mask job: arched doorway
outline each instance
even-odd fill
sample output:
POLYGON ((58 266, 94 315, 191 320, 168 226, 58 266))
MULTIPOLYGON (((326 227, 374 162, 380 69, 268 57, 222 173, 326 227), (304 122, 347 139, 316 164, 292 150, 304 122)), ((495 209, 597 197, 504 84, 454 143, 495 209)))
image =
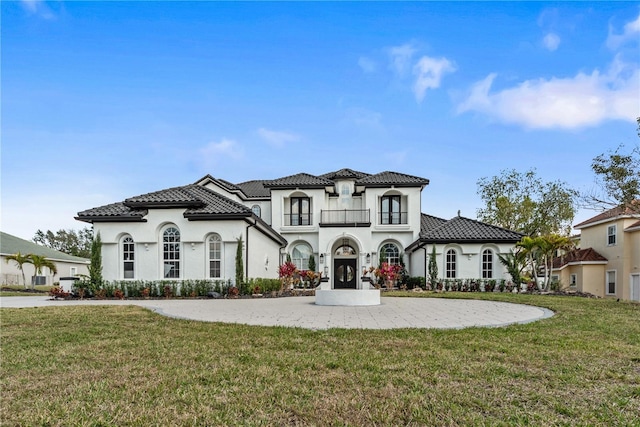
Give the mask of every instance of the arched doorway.
POLYGON ((356 244, 346 237, 336 243, 336 246, 333 252, 333 289, 356 289, 358 277, 357 254, 356 244))

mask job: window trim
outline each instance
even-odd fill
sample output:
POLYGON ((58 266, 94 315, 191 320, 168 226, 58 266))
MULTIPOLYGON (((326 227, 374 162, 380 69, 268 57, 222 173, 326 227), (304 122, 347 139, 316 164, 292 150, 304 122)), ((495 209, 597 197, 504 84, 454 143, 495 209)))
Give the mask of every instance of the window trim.
POLYGON ((135 279, 135 273, 136 269, 135 260, 136 256, 135 251, 135 242, 130 235, 124 235, 121 239, 120 243, 121 253, 122 278, 125 280, 131 280, 135 279), (131 277, 127 277, 127 271, 131 271, 131 277), (131 270, 127 269, 127 264, 131 264, 131 270), (129 260, 128 256, 132 256, 129 260))
POLYGON ((254 204, 251 208, 252 213, 258 217, 259 218, 261 218, 261 206, 257 204, 254 204))
POLYGON ((617 293, 617 270, 606 270, 605 275, 605 295, 616 295, 617 293), (609 285, 610 287, 611 282, 609 282, 609 276, 611 272, 613 275, 613 282, 614 292, 610 292, 609 289, 610 291, 609 285))
POLYGON ((486 247, 481 254, 481 274, 483 279, 494 279, 494 251, 486 247), (488 255, 488 260, 485 259, 485 255, 488 255))
POLYGON ((575 273, 571 273, 570 276, 570 284, 569 286, 573 288, 577 287, 577 274, 575 273))
POLYGON ((617 224, 612 224, 614 225, 609 225, 607 228, 607 246, 616 246, 617 244, 617 224))
POLYGON ((161 269, 162 267, 161 275, 163 279, 179 279, 182 277, 181 264, 182 247, 181 242, 181 233, 179 228, 174 225, 167 225, 162 231, 161 240, 162 244, 161 257, 161 269), (171 229, 175 230, 172 236, 167 236, 175 238, 177 235, 177 240, 171 241, 165 241, 167 233, 171 229), (165 249, 166 245, 172 245, 170 244, 176 245, 174 251, 169 251, 165 249), (177 258, 166 258, 167 254, 177 254, 177 258), (165 272, 167 264, 172 265, 175 267, 165 272), (177 274, 170 274, 169 275, 177 265, 177 274))
POLYGON ((455 279, 457 276, 457 250, 450 248, 445 253, 445 278, 450 279, 455 279), (452 265, 453 269, 450 268, 452 265))
POLYGON ((222 279, 223 277, 223 243, 222 239, 220 235, 216 233, 212 233, 207 237, 206 242, 207 268, 207 277, 210 279, 222 279), (211 254, 212 253, 211 244, 216 243, 219 245, 218 250, 218 254, 219 258, 213 258, 211 254), (218 262, 218 271, 219 275, 217 276, 212 275, 212 263, 218 262))

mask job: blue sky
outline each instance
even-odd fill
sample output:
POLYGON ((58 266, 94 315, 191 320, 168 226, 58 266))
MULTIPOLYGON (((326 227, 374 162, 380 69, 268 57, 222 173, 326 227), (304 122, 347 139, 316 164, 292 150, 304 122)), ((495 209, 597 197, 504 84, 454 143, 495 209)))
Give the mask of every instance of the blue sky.
MULTIPOLYGON (((498 175, 503 169, 535 169, 545 181, 562 180, 581 192, 593 188, 592 158, 622 144, 637 144, 635 117, 640 116, 640 8, 637 2, 504 2, 280 3, 158 2, 47 2, 31 1, 1 1, 2 167, 2 230, 30 240, 37 229, 81 228, 86 224, 73 220, 76 212, 151 191, 191 183, 208 174, 236 183, 254 179, 271 179, 302 172, 320 174, 346 167, 370 173, 392 170, 428 178, 432 182, 423 190, 422 211, 449 219, 459 211, 473 219, 482 204, 477 194, 477 179, 498 175)), ((595 214, 591 211, 579 211, 575 223, 595 214)))

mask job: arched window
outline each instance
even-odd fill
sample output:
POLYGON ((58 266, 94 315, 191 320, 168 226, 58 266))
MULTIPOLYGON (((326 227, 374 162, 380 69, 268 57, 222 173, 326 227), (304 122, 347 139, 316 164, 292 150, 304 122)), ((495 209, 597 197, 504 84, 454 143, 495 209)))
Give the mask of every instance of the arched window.
POLYGON ((308 263, 312 250, 310 246, 304 243, 301 243, 294 246, 292 250, 291 255, 292 263, 300 270, 308 270, 308 263))
POLYGON ((222 241, 220 236, 216 234, 209 236, 208 243, 209 273, 209 278, 221 278, 222 248, 222 241))
POLYGON ((123 279, 133 279, 135 276, 135 269, 134 265, 135 255, 135 245, 133 239, 129 236, 127 236, 122 239, 122 251, 123 273, 123 279))
POLYGON ((455 250, 449 249, 446 253, 446 264, 445 266, 446 278, 456 278, 456 263, 457 255, 455 250))
POLYGON ((251 209, 253 213, 253 214, 260 218, 261 216, 261 208, 260 206, 256 204, 257 205, 253 205, 251 209))
POLYGON ((169 227, 163 231, 163 263, 164 273, 163 271, 164 278, 180 278, 180 231, 174 227, 169 227))
POLYGON ((493 252, 489 249, 485 249, 482 253, 482 278, 489 279, 493 278, 493 252))
POLYGON ((400 259, 399 258, 399 249, 395 244, 391 243, 386 243, 388 244, 383 245, 381 249, 381 253, 383 261, 394 265, 399 264, 400 259))

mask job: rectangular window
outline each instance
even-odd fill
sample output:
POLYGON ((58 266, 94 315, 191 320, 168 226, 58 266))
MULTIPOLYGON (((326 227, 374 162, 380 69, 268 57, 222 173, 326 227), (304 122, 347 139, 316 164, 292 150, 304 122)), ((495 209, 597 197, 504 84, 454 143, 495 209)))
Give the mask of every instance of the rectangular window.
POLYGON ((210 278, 220 278, 221 276, 221 262, 218 260, 211 260, 210 263, 210 278))
POLYGON ((401 211, 401 200, 399 195, 395 195, 393 196, 383 196, 381 199, 381 224, 402 224, 401 211))
POLYGON ((616 245, 616 229, 617 229, 616 225, 612 225, 607 228, 607 244, 610 246, 616 245))
POLYGON ((570 277, 570 286, 572 287, 576 287, 577 285, 577 274, 571 274, 570 277))
POLYGON ((310 202, 310 198, 304 197, 291 197, 290 216, 290 225, 294 226, 303 225, 311 225, 310 202))
POLYGON ((70 267, 70 276, 73 277, 77 276, 78 273, 76 272, 78 271, 77 267, 70 267))
POLYGON ((606 294, 611 295, 615 294, 616 292, 616 272, 617 271, 613 270, 611 271, 607 271, 606 274, 606 294))
POLYGON ((130 279, 134 278, 134 265, 133 261, 124 261, 124 278, 126 279, 130 279))

